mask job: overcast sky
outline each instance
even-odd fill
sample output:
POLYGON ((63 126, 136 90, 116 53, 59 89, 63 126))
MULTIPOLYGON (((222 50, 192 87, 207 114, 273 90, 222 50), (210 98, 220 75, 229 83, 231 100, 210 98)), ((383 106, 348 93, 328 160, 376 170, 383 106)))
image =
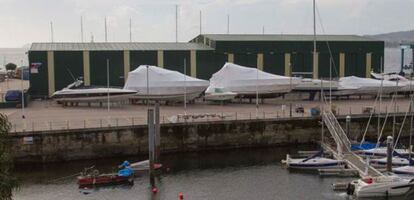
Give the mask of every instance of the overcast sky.
MULTIPOLYGON (((202 33, 227 33, 227 15, 230 15, 230 33, 262 33, 262 27, 265 26, 265 33, 270 34, 290 33, 297 34, 312 34, 312 0, 0 0, 0 47, 20 47, 32 42, 51 42, 50 24, 53 20, 54 42, 81 42, 80 19, 83 15, 84 33, 85 41, 90 41, 93 34, 95 43, 104 41, 104 18, 107 17, 108 25, 108 40, 125 42, 129 41, 129 19, 132 18, 132 29, 133 41, 140 42, 175 42, 175 4, 179 4, 178 21, 178 38, 180 42, 185 42, 195 37, 199 32, 199 11, 202 10, 202 33)), ((319 34, 372 34, 414 29, 414 0, 317 0, 317 5, 321 18, 317 20, 319 34), (320 20, 322 21, 325 31, 321 31, 320 20)))

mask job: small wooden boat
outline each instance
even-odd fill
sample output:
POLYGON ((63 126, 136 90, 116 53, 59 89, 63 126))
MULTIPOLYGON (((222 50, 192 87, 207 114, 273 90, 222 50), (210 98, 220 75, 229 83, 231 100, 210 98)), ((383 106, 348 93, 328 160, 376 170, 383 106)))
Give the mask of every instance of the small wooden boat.
POLYGON ((134 180, 133 181, 134 175, 133 173, 125 173, 125 171, 121 170, 117 173, 101 174, 100 175, 98 170, 92 168, 86 168, 77 178, 79 187, 82 188, 86 187, 103 186, 110 185, 129 184, 133 184, 134 180))

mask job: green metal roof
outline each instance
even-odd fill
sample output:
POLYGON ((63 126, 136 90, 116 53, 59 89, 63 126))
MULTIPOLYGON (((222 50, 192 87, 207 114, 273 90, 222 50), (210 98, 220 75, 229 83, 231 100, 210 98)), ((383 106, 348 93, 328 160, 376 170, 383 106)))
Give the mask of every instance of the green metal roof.
MULTIPOLYGON (((201 35, 214 41, 313 41, 314 37, 313 35, 306 35, 284 34, 205 34, 201 35)), ((371 38, 355 35, 317 35, 317 41, 381 41, 377 40, 371 38)))
POLYGON ((197 43, 160 43, 162 42, 156 43, 157 42, 151 43, 132 43, 120 42, 116 43, 112 42, 105 43, 32 43, 31 47, 29 51, 85 51, 83 50, 92 51, 109 51, 132 50, 150 51, 153 50, 214 50, 214 49, 205 45, 197 43))

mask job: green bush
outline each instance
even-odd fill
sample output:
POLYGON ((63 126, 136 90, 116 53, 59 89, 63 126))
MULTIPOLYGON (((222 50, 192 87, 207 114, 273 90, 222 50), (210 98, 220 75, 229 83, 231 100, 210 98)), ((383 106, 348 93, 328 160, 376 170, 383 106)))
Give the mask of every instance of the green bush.
POLYGON ((10 149, 9 137, 8 133, 11 128, 11 125, 7 118, 8 117, 0 112, 0 199, 8 200, 12 200, 12 195, 13 189, 18 188, 18 183, 16 178, 11 175, 11 171, 13 164, 12 157, 10 149))

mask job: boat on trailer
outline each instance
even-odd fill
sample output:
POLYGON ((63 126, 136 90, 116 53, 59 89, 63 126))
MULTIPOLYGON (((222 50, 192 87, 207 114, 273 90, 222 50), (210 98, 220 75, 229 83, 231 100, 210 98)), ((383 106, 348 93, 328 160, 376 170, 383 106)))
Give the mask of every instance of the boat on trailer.
POLYGON ((78 79, 73 83, 69 85, 61 90, 54 92, 51 97, 59 103, 67 101, 74 102, 96 102, 108 100, 108 97, 112 101, 122 100, 126 100, 133 95, 137 93, 137 91, 118 88, 93 87, 82 86, 83 81, 78 79))
POLYGON ((208 101, 222 102, 226 101, 230 101, 234 99, 237 95, 237 93, 235 93, 225 89, 226 88, 213 87, 209 86, 205 92, 204 99, 208 101))

